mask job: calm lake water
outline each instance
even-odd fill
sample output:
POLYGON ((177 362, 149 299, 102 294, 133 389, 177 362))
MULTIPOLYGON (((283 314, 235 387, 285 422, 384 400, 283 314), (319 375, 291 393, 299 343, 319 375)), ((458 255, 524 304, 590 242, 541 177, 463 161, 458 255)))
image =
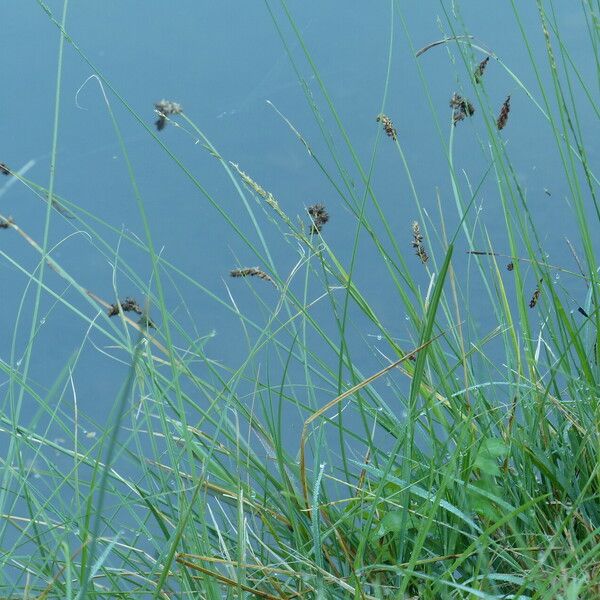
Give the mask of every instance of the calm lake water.
MULTIPOLYGON (((357 220, 272 106, 285 115, 324 159, 328 169, 335 170, 316 121, 263 1, 177 2, 167 10, 164 3, 134 0, 126 2, 71 2, 67 17, 67 32, 130 107, 152 128, 156 118, 152 105, 163 97, 178 102, 226 160, 231 160, 277 197, 283 209, 294 217, 315 201, 324 203, 332 217, 323 234, 347 267, 357 220)), ((186 128, 167 125, 159 137, 212 196, 214 207, 111 91, 106 93, 127 148, 158 253, 206 288, 205 293, 181 279, 164 281, 167 305, 196 338, 209 337, 204 350, 211 359, 236 369, 248 354, 240 319, 227 306, 233 303, 261 324, 278 302, 277 291, 264 282, 229 279, 230 268, 258 265, 258 259, 226 222, 217 207, 226 211, 254 245, 260 242, 241 200, 219 164, 186 128), (264 301, 258 306, 252 290, 264 301)), ((410 38, 395 19, 392 72, 385 110, 394 121, 419 194, 434 226, 452 233, 458 222, 444 149, 451 128, 448 101, 453 92, 469 86, 456 46, 439 46, 413 60, 414 51, 450 33, 440 3, 421 0, 403 14, 410 38), (440 218, 436 197, 438 193, 444 217, 440 218)), ((146 239, 127 169, 100 86, 89 67, 68 43, 64 58, 55 192, 117 228, 102 234, 146 283, 152 279, 150 258, 119 238, 120 231, 146 239)), ((361 162, 367 169, 379 127, 375 119, 382 105, 390 34, 390 2, 327 2, 305 1, 288 3, 361 162)), ((0 160, 16 169, 35 161, 25 176, 41 185, 48 186, 59 31, 37 3, 9 0, 3 4, 3 109, 0 124, 0 160)), ((568 190, 548 125, 518 85, 492 60, 485 75, 489 104, 499 107, 510 93, 513 107, 504 136, 550 260, 574 268, 564 237, 577 244, 575 223, 568 212, 568 190)), ((49 294, 44 294, 30 372, 31 384, 44 396, 79 349, 83 349, 61 408, 68 414, 76 397, 78 409, 101 428, 128 371, 127 357, 49 294)), ((14 231, 1 231, 0 360, 19 369, 29 333, 34 287, 11 259, 31 273, 39 257, 14 231)), ((115 295, 141 297, 138 287, 113 270, 113 265, 76 223, 53 213, 50 235, 53 256, 80 284, 113 303, 115 295)), ((479 45, 492 49, 541 100, 534 73, 508 3, 485 7, 480 1, 461 2, 461 17, 479 45)), ((416 277, 420 268, 411 248, 411 222, 419 218, 405 173, 393 144, 385 138, 380 145, 372 186, 416 277)), ((381 319, 401 340, 408 340, 411 334, 386 269, 367 237, 362 235, 355 278, 381 319)), ((459 124, 455 131, 455 163, 462 190, 477 186, 490 163, 480 105, 473 118, 459 124)), ((11 216, 34 240, 43 240, 45 203, 17 181, 0 198, 0 213, 11 216)), ((497 325, 477 278, 467 279, 475 264, 464 253, 469 247, 463 235, 457 244, 454 266, 471 300, 469 308, 484 333, 497 325)), ((500 203, 492 172, 483 184, 475 207, 498 252, 508 252, 500 203)), ((353 332, 355 365, 366 375, 386 364, 377 350, 391 354, 370 324, 357 317, 353 332)), ((298 248, 284 240, 248 192, 247 197, 264 230, 278 275, 287 277, 299 259, 298 248)), ((272 6, 304 80, 329 129, 336 127, 315 78, 278 4, 272 6)), ((583 20, 565 8, 561 28, 575 62, 592 74, 594 66, 583 20)), ((533 50, 543 65, 545 51, 534 1, 519 8, 533 50)), ((47 269, 44 280, 51 289, 93 319, 97 314, 65 282, 47 269)), ((338 132, 335 143, 361 198, 364 190, 338 132)), ((327 300, 313 307, 312 314, 336 338, 327 300)), ((19 421, 29 426, 37 407, 27 399, 19 421)), ((590 160, 598 165, 598 144, 589 140, 590 160)), ((47 4, 59 19, 63 3, 52 1, 47 4)), ((596 119, 583 103, 581 119, 596 119)), ((307 302, 323 292, 311 286, 307 302)), ((336 359, 318 346, 335 367, 336 359)), ((573 309, 583 300, 574 293, 573 309)), ((294 283, 301 294, 302 276, 294 283)), ((423 271, 423 290, 430 283, 423 271)))

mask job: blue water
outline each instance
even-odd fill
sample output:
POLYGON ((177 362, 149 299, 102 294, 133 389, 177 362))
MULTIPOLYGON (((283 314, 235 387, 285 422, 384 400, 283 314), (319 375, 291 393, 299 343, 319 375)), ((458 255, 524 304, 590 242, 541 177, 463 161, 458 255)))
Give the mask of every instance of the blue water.
MULTIPOLYGON (((153 129, 153 104, 164 97, 179 102, 224 158, 236 163, 276 197, 292 218, 317 201, 325 203, 332 218, 322 234, 347 267, 357 221, 267 99, 279 109, 311 144, 330 170, 335 169, 313 114, 264 3, 179 1, 171 6, 140 1, 70 3, 66 30, 129 106, 153 129)), ((278 301, 278 291, 261 281, 230 280, 229 269, 257 265, 257 259, 205 197, 112 92, 106 91, 127 148, 158 253, 230 306, 229 289, 239 309, 263 324, 278 301), (258 308, 251 289, 261 297, 267 307, 258 308)), ((385 110, 394 120, 419 194, 434 225, 441 226, 436 197, 437 190, 449 235, 458 223, 443 148, 450 130, 449 97, 467 81, 456 47, 441 46, 425 53, 418 62, 427 85, 425 90, 412 52, 448 33, 440 3, 422 0, 404 12, 411 42, 396 19, 392 70, 385 110)), ((377 133, 386 73, 390 30, 388 2, 290 2, 299 28, 364 167, 368 167, 377 133)), ((67 43, 63 71, 55 192, 122 231, 146 239, 123 156, 99 84, 90 68, 67 43)), ((15 169, 36 161, 25 175, 45 187, 48 183, 59 31, 36 2, 11 1, 3 3, 2 116, 0 123, 0 160, 15 169)), ((549 261, 575 268, 563 238, 577 243, 575 223, 567 213, 568 193, 550 131, 541 115, 515 83, 492 60, 485 75, 488 101, 498 109, 508 94, 513 98, 510 119, 504 135, 532 214, 543 235, 549 261)), ((101 429, 128 370, 128 358, 78 316, 44 293, 30 372, 33 387, 44 396, 76 350, 83 348, 61 406, 68 414, 74 403, 101 429)), ((174 287, 165 279, 167 306, 197 338, 210 336, 205 348, 210 359, 236 368, 248 352, 237 315, 181 278, 174 287)), ((50 238, 54 257, 80 284, 112 303, 115 295, 143 297, 107 260, 72 221, 53 213, 50 238)), ((425 290, 430 283, 410 248, 412 220, 419 218, 402 165, 392 144, 382 140, 372 184, 413 273, 425 290)), ((170 124, 158 136, 257 246, 260 241, 236 192, 217 161, 187 132, 170 124)), ((533 72, 507 2, 490 8, 477 1, 461 2, 461 14, 477 41, 494 51, 541 100, 533 72)), ((34 291, 24 274, 4 257, 0 260, 0 360, 19 368, 28 336, 34 291)), ((363 233, 354 277, 383 323, 408 345, 414 335, 392 287, 386 268, 363 233)), ((460 123, 455 130, 455 164, 462 190, 477 186, 489 163, 479 104, 474 119, 460 123)), ((31 237, 41 243, 46 205, 24 186, 15 183, 0 199, 0 213, 10 215, 31 237)), ((357 316, 351 327, 353 361, 362 374, 369 375, 387 363, 377 351, 394 358, 372 324, 357 316)), ((245 194, 263 228, 279 275, 285 279, 299 260, 296 245, 285 242, 250 193, 245 194)), ((484 183, 475 207, 500 253, 507 252, 499 198, 492 173, 484 183)), ((331 132, 336 127, 314 75, 278 5, 273 7, 306 85, 331 132)), ((594 66, 582 19, 565 10, 562 33, 584 78, 592 78, 594 66)), ((31 272, 39 256, 13 231, 0 231, 0 250, 31 272)), ((470 312, 485 333, 498 325, 475 276, 469 280, 470 312)), ((153 272, 147 255, 134 249, 115 232, 103 233, 146 283, 153 272)), ((533 1, 519 8, 535 54, 541 58, 545 50, 533 1)), ((65 282, 47 269, 45 282, 92 319, 98 315, 65 282)), ((365 190, 337 131, 333 139, 355 185, 357 202, 365 190)), ((458 242, 454 264, 459 279, 475 269, 463 252, 469 248, 463 235, 458 242)), ((337 342, 328 301, 324 299, 311 312, 337 342)), ((36 404, 27 401, 19 422, 30 425, 36 404)), ((590 162, 598 165, 598 143, 589 137, 590 162)), ((316 345, 335 370, 336 361, 331 351, 316 345)), ((59 19, 62 2, 47 3, 59 19)), ((596 119, 582 103, 582 121, 596 119)), ((308 301, 324 291, 312 285, 308 301)), ((335 395, 333 388, 319 399, 323 404, 335 395)), ((294 282, 294 289, 301 294, 302 274, 294 282)), ((584 300, 574 292, 572 309, 584 300)))

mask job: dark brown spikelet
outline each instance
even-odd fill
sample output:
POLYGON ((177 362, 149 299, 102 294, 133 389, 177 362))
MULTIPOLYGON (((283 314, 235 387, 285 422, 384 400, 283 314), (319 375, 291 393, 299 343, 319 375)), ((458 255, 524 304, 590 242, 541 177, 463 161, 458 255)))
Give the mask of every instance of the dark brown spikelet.
POLYGON ((429 257, 424 247, 423 242, 423 237, 420 231, 420 227, 417 221, 412 223, 413 237, 412 245, 415 250, 415 254, 419 257, 422 263, 424 264, 428 261, 429 257))
POLYGON ((457 123, 465 119, 465 114, 460 111, 454 110, 453 113, 452 117, 453 121, 453 125, 456 126, 457 123))
POLYGON ((533 309, 537 305, 539 298, 541 294, 541 287, 540 287, 543 281, 541 278, 536 289, 533 294, 531 299, 529 303, 529 307, 533 309))
POLYGON ((509 262, 506 267, 508 271, 513 271, 514 267, 514 263, 513 262, 509 262))
POLYGON ((123 312, 134 312, 142 316, 143 311, 138 302, 134 298, 128 297, 118 303, 112 304, 107 312, 109 317, 115 316, 119 314, 119 303, 123 312))
POLYGON ((480 62, 478 66, 475 70, 473 75, 474 77, 475 83, 480 83, 482 79, 485 70, 490 59, 490 57, 488 56, 480 62))
POLYGON ((475 111, 475 109, 471 102, 470 102, 455 92, 450 100, 450 107, 454 108, 453 115, 453 124, 455 125, 466 117, 469 117, 473 115, 475 111))
POLYGON ((377 116, 376 121, 382 123, 385 132, 387 136, 391 138, 395 141, 397 140, 397 133, 392 121, 387 115, 382 113, 377 116))
POLYGON ((253 276, 275 284, 271 277, 266 273, 257 267, 248 267, 250 268, 234 269, 230 271, 230 276, 235 278, 242 277, 253 276))
POLYGON ((8 229, 14 222, 11 216, 7 217, 9 218, 1 218, 0 216, 0 229, 8 229))
POLYGON ((317 204, 310 206, 307 210, 312 220, 311 234, 315 234, 320 233, 321 229, 329 220, 329 216, 324 205, 322 204, 317 204))
POLYGON ((498 130, 502 130, 506 125, 508 118, 510 110, 510 100, 511 96, 509 95, 506 99, 502 106, 499 116, 497 120, 497 126, 498 130))
POLYGON ((156 111, 159 115, 159 117, 155 123, 157 130, 160 131, 166 126, 167 121, 167 117, 182 113, 183 109, 181 105, 175 102, 163 99, 154 105, 156 111))
POLYGON ((7 165, 4 163, 0 163, 0 173, 3 175, 7 176, 11 174, 11 172, 7 165))
POLYGON ((460 95, 455 92, 452 97, 450 101, 450 106, 459 110, 467 116, 471 116, 475 113, 475 109, 471 103, 460 95))
POLYGON ((54 198, 52 198, 52 205, 54 209, 64 216, 69 219, 74 219, 76 215, 74 215, 54 198))

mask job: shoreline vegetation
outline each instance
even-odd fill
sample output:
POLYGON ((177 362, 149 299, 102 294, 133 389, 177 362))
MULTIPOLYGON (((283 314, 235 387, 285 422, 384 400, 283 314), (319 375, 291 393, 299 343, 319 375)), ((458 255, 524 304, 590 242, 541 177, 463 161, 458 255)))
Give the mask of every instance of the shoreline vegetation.
MULTIPOLYGON (((313 169, 330 185, 321 198, 310 198, 294 209, 217 148, 197 124, 190 98, 156 101, 153 116, 137 114, 66 29, 68 1, 61 16, 37 0, 60 36, 59 76, 66 44, 89 67, 100 84, 144 228, 140 236, 56 193, 54 183, 61 89, 58 76, 49 186, 29 179, 4 155, 0 175, 27 188, 45 207, 45 227, 41 236, 0 209, 1 258, 27 279, 32 298, 14 318, 31 332, 23 358, 1 357, 5 384, 0 429, 5 450, 0 491, 0 598, 224 598, 573 599, 600 597, 600 327, 598 165, 593 163, 598 139, 600 69, 588 83, 565 42, 552 2, 537 2, 545 59, 534 58, 517 5, 513 4, 515 38, 527 51, 540 89, 531 89, 519 77, 519 65, 508 65, 468 31, 458 9, 451 16, 440 7, 447 36, 414 50, 399 1, 390 1, 389 59, 380 106, 372 110, 373 145, 365 161, 355 147, 286 0, 265 3, 296 75, 302 59, 319 86, 320 100, 302 89, 324 139, 307 139, 300 124, 268 102, 287 133, 308 153, 313 169), (158 249, 113 104, 123 106, 229 227, 244 254, 223 276, 224 289, 213 291, 169 261, 158 249), (446 154, 451 197, 444 205, 435 189, 418 189, 402 134, 410 115, 387 99, 394 68, 395 28, 404 29, 418 71, 432 53, 448 52, 458 87, 446 90, 439 143, 446 154), (520 107, 533 105, 553 137, 569 199, 564 205, 577 225, 578 239, 566 241, 564 255, 549 260, 544 237, 517 176, 509 141, 520 107), (81 408, 62 399, 77 391, 73 380, 84 352, 116 352, 128 371, 119 395, 106 407, 107 427, 99 432, 81 408), (50 298, 88 333, 49 391, 34 383, 41 299, 50 298), (51 246, 49 234, 53 219, 65 219, 90 239, 122 283, 112 289, 95 289, 71 275, 51 246), (179 291, 184 288, 209 296, 239 322, 246 357, 240 366, 214 360, 205 349, 215 332, 203 334, 181 316, 194 301, 179 291), (247 213, 251 236, 169 148, 168 136, 185 136, 213 158, 247 213), (390 302, 405 319, 403 338, 378 315, 379 286, 362 286, 357 271, 362 245, 368 243, 389 278, 390 302), (410 200, 401 232, 392 224, 385 201, 375 192, 378 160, 393 154, 410 200), (474 123, 488 164, 486 173, 460 173, 455 166, 454 144, 474 123), (478 217, 479 188, 492 179, 504 219, 489 231, 478 217), (146 282, 109 241, 114 236, 146 257, 152 277, 146 282), (296 266, 286 275, 268 241, 273 232, 286 243, 296 266), (34 270, 21 266, 12 249, 24 243, 40 262, 34 270), (493 327, 484 327, 473 309, 480 301, 489 304, 493 327), (234 299, 240 289, 256 302, 257 312, 245 312, 234 299), (351 215, 356 229, 339 236, 340 210, 351 215), (366 348, 381 367, 366 371, 360 362, 366 348), (437 193, 438 215, 427 209, 423 198, 437 193), (178 312, 166 301, 173 289, 182 297, 178 312), (502 95, 488 93, 489 81, 502 81, 502 95), (583 105, 597 122, 582 124, 583 105)), ((599 6, 586 0, 572 10, 583 11, 591 50, 600 47, 599 6)), ((435 81, 424 80, 422 102, 430 102, 435 81)))

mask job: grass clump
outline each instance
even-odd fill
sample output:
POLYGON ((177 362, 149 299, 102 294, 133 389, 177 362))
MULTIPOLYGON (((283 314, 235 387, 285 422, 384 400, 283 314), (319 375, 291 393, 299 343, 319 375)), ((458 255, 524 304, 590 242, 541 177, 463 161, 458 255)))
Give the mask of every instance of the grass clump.
MULTIPOLYGON (((329 211, 350 215, 353 230, 340 235, 324 204, 283 209, 291 204, 221 154, 188 112, 172 100, 157 103, 156 131, 137 114, 65 29, 67 3, 61 20, 39 2, 61 34, 52 161, 55 165, 61 91, 62 47, 67 43, 93 70, 102 86, 142 223, 141 238, 55 192, 53 167, 47 188, 12 169, 9 174, 46 203, 44 238, 38 242, 27 225, 2 214, 3 258, 35 290, 32 310, 24 301, 15 321, 29 317, 31 325, 24 361, 13 355, 0 363, 7 382, 0 423, 5 452, 0 492, 1 596, 13 598, 189 597, 330 598, 594 598, 600 595, 600 468, 599 419, 598 182, 579 111, 598 113, 598 103, 568 49, 552 4, 538 3, 546 63, 529 54, 537 90, 518 77, 519 68, 486 50, 466 27, 459 10, 443 16, 447 37, 411 54, 437 129, 447 171, 447 202, 427 203, 436 190, 422 189, 415 179, 400 123, 390 100, 396 30, 400 26, 413 49, 401 3, 390 2, 389 63, 378 114, 366 160, 353 141, 288 5, 282 0, 279 13, 266 4, 296 74, 307 65, 319 87, 318 101, 305 86, 306 98, 323 139, 311 140, 278 111, 283 128, 307 150, 316 175, 323 178, 329 211), (215 291, 156 251, 155 237, 112 103, 122 104, 224 221, 245 260, 265 266, 231 269, 225 295, 215 291), (569 201, 564 205, 578 238, 561 258, 549 262, 542 231, 520 179, 504 126, 526 102, 534 108, 555 144, 569 201), (86 331, 83 341, 48 388, 38 385, 32 373, 42 298, 50 298, 86 331), (66 216, 138 300, 114 290, 93 290, 62 265, 49 246, 52 220, 66 216), (102 428, 77 404, 75 378, 94 334, 93 357, 110 350, 125 367, 122 386, 102 428), (178 124, 170 134, 188 137, 216 161, 246 212, 243 217, 227 212, 162 136, 170 120, 178 124), (241 362, 213 359, 208 346, 215 334, 199 332, 189 307, 200 293, 240 326, 241 362), (384 202, 377 185, 379 161, 392 154, 410 200, 402 234, 394 226, 396 206, 384 202), (451 55, 458 83, 468 89, 435 106, 435 81, 426 78, 424 60, 444 48, 451 55), (461 173, 454 150, 458 135, 469 135, 465 116, 474 127, 472 152, 482 155, 486 167, 475 173, 461 173), (122 253, 121 245, 146 257, 152 275, 146 281, 122 253), (32 269, 11 253, 7 239, 33 250, 40 264, 32 269), (491 225, 479 214, 484 190, 497 198, 498 216, 491 225), (488 85, 500 73, 508 93, 500 111, 488 85), (369 270, 383 275, 377 284, 363 278, 366 248, 369 270), (235 295, 242 289, 256 304, 244 309, 235 295), (295 263, 286 273, 281 247, 295 263), (275 286, 252 285, 257 277, 275 286)), ((598 44, 597 10, 586 1, 580 5, 592 48, 598 44)), ((532 49, 516 5, 513 22, 527 53, 532 49)))

